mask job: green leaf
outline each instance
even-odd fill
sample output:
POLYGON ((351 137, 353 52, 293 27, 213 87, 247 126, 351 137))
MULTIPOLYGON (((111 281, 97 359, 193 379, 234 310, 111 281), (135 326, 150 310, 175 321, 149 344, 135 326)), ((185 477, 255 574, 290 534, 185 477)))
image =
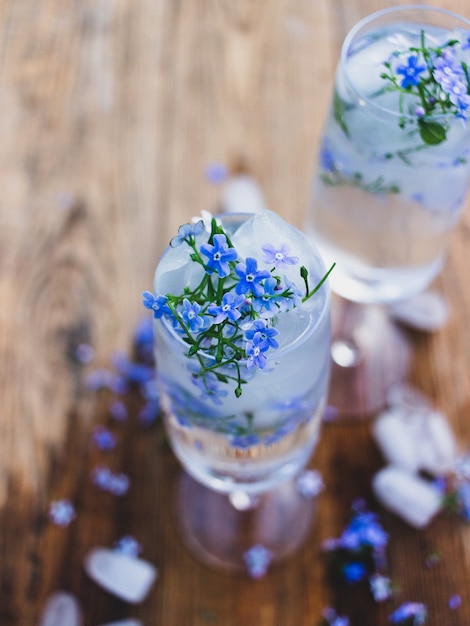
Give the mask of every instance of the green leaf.
POLYGON ((445 127, 438 123, 420 119, 418 123, 420 135, 424 143, 431 145, 436 145, 442 143, 446 138, 446 131, 445 127))
POLYGON ((340 98, 337 92, 335 90, 333 100, 333 111, 334 117, 336 121, 343 131, 348 138, 349 136, 349 130, 344 119, 344 115, 346 108, 344 101, 340 98))

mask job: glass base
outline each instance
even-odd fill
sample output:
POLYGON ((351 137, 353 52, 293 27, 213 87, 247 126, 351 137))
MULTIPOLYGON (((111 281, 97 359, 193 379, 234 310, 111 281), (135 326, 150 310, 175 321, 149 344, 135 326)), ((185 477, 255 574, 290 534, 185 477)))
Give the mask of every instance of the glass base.
POLYGON ((314 516, 314 501, 304 497, 298 492, 294 480, 287 480, 272 490, 254 497, 237 492, 230 497, 207 488, 196 481, 183 471, 178 479, 176 495, 177 519, 183 541, 192 554, 203 563, 213 568, 230 572, 245 572, 250 575, 250 568, 247 562, 247 552, 257 545, 269 555, 267 566, 275 563, 291 555, 303 545, 310 531, 314 516))
POLYGON ((410 368, 412 351, 405 333, 397 327, 388 315, 384 307, 373 305, 364 305, 351 302, 335 297, 332 304, 333 335, 331 348, 332 366, 329 397, 328 402, 337 409, 340 417, 368 418, 385 406, 387 391, 395 384, 405 380, 410 368))

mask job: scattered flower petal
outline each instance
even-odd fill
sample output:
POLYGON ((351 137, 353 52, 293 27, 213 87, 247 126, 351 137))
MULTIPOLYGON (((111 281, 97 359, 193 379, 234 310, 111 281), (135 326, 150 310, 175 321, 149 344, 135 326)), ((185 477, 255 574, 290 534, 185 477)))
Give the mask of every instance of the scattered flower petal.
POLYGON ((420 626, 426 622, 427 616, 427 611, 424 604, 415 602, 405 602, 389 616, 389 621, 394 624, 401 624, 413 618, 412 626, 420 626))
POLYGON ((372 594, 376 602, 382 602, 388 599, 392 596, 392 591, 391 582, 389 578, 377 573, 369 577, 369 582, 372 594))
POLYGON ((67 499, 64 499, 51 502, 49 509, 49 518, 55 525, 63 527, 67 527, 73 520, 76 516, 75 508, 71 501, 67 499))
POLYGON ((227 179, 228 175, 228 168, 224 164, 215 162, 208 165, 205 171, 205 176, 208 181, 213 184, 219 184, 223 182, 227 179))
POLYGON ((114 551, 121 553, 133 558, 138 557, 142 550, 142 548, 138 541, 133 537, 129 535, 125 535, 118 540, 114 545, 114 551))
POLYGON ((256 544, 243 554, 248 573, 253 578, 257 579, 263 577, 267 572, 273 556, 271 552, 261 544, 256 544))
POLYGON ((318 496, 324 490, 324 484, 320 472, 313 470, 304 470, 298 477, 296 481, 296 487, 299 493, 306 499, 312 499, 318 496))
POLYGON ((114 495, 121 496, 127 493, 130 483, 129 477, 124 474, 115 474, 107 467, 100 466, 93 470, 91 476, 93 484, 101 490, 110 492, 114 495))
POLYGON ((449 599, 448 605, 451 610, 455 610, 460 607, 462 601, 460 595, 456 594, 449 599))
POLYGON ((94 430, 92 437, 94 444, 101 450, 109 450, 114 448, 116 444, 116 436, 102 425, 98 425, 94 430))

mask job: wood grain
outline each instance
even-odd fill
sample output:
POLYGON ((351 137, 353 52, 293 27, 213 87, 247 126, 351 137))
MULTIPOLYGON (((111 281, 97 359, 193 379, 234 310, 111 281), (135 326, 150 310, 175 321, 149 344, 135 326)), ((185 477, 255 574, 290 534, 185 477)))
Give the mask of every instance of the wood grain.
MULTIPOLYGON (((57 589, 75 593, 84 611, 84 626, 95 626, 134 615, 147 626, 316 626, 327 604, 350 616, 352 626, 383 626, 396 603, 410 599, 429 604, 429 626, 465 626, 470 623, 470 604, 467 597, 470 560, 470 525, 442 516, 423 532, 414 531, 385 511, 380 512, 390 538, 390 574, 400 587, 393 604, 375 605, 366 589, 339 589, 330 583, 320 542, 341 532, 355 497, 366 497, 374 506, 369 479, 383 462, 371 439, 368 422, 326 424, 312 466, 322 471, 327 488, 319 500, 316 525, 305 550, 256 583, 240 576, 223 576, 198 564, 181 545, 172 520, 172 494, 179 467, 168 446, 160 422, 147 429, 136 419, 142 402, 136 393, 128 394, 129 420, 118 424, 110 418, 106 398, 87 392, 82 381, 89 369, 75 358, 80 343, 90 343, 96 351, 94 367, 107 367, 114 350, 129 351, 134 327, 143 314, 139 293, 151 287, 156 261, 178 226, 202 210, 217 208, 222 190, 203 175, 210 162, 245 168, 261 183, 269 206, 298 227, 303 223, 318 143, 341 43, 348 29, 362 16, 391 4, 380 0, 56 0, 4 0, 0 4, 0 620, 1 626, 34 626, 48 596, 57 589), (110 546, 124 534, 133 534, 143 545, 143 556, 160 568, 160 578, 145 602, 133 608, 102 591, 86 577, 82 565, 87 550, 97 545, 110 546), (90 472, 103 461, 132 479, 129 493, 120 499, 99 491, 91 484, 90 472), (48 523, 48 503, 67 496, 76 505, 77 519, 66 529, 48 523), (117 434, 118 447, 105 457, 89 444, 94 425, 107 423, 117 434), (428 570, 423 563, 432 550, 441 554, 440 564, 428 570), (462 595, 462 607, 451 612, 446 603, 453 594, 462 595)), ((470 291, 468 287, 469 210, 452 240, 446 268, 434 285, 452 304, 452 316, 446 328, 431 337, 410 333, 415 355, 410 379, 447 415, 463 449, 470 443, 470 291)), ((470 17, 466 0, 430 2, 470 17)))

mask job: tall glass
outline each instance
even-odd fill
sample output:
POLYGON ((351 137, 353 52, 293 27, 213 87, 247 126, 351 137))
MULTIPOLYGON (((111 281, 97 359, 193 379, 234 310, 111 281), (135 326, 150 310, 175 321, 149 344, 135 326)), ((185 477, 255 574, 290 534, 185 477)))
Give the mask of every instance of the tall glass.
POLYGON ((322 138, 319 163, 307 228, 312 232, 326 260, 333 259, 338 263, 331 278, 334 290, 347 299, 365 302, 382 302, 405 298, 425 288, 442 267, 446 246, 464 204, 470 173, 470 125, 464 121, 470 113, 469 77, 462 63, 470 64, 470 22, 443 9, 413 6, 390 8, 368 16, 354 27, 345 39, 336 76, 331 107, 322 138))
POLYGON ((185 240, 177 247, 169 247, 157 267, 155 278, 155 294, 186 293, 188 301, 201 303, 200 315, 205 319, 192 334, 198 343, 194 344, 171 314, 160 314, 155 321, 157 376, 162 394, 166 428, 174 451, 190 478, 184 475, 179 490, 179 516, 187 543, 206 563, 231 568, 244 567, 244 552, 261 543, 273 558, 281 558, 295 549, 307 530, 305 500, 293 487, 296 477, 308 462, 316 444, 326 399, 329 374, 330 316, 328 287, 324 283, 313 296, 302 301, 305 291, 300 272, 301 264, 307 269, 309 285, 316 286, 326 273, 321 257, 301 233, 269 211, 255 216, 227 214, 216 218, 237 254, 237 269, 221 280, 211 268, 207 268, 214 286, 212 307, 201 301, 198 284, 207 284, 203 268, 191 260, 190 254, 202 249, 211 236, 206 229, 193 237, 194 249, 185 240), (218 325, 229 351, 224 363, 212 339, 199 340, 200 332, 218 325), (222 299, 221 281, 225 289, 244 279, 246 289, 230 290, 234 299, 222 299), (236 302, 238 312, 231 318, 223 317, 236 302), (243 265, 248 258, 255 259, 258 268, 243 265), (263 337, 272 343, 268 351, 262 341, 263 337), (256 273, 252 291, 246 286, 256 273), (277 276, 283 283, 275 285, 271 276, 277 276), (290 303, 280 296, 293 293, 290 303), (276 269, 279 254, 286 259, 276 269), (267 257, 262 245, 272 246, 267 257), (233 337, 233 359, 230 351, 233 337))
MULTIPOLYGON (((470 63, 470 22, 448 11, 424 6, 406 6, 384 9, 365 18, 352 29, 344 41, 336 74, 331 105, 322 136, 318 168, 314 181, 311 204, 305 228, 318 246, 327 264, 333 260, 337 263, 330 280, 333 290, 348 301, 363 303, 387 303, 408 298, 424 290, 441 269, 449 239, 465 203, 470 171, 470 126, 466 120, 470 113, 469 67, 470 63)), ((353 350, 351 337, 349 343, 336 350, 340 361, 355 363, 362 358, 353 350)), ((378 331, 374 340, 383 354, 385 333, 378 331)), ((368 321, 368 337, 381 325, 368 321)), ((356 307, 352 307, 356 322, 360 314, 356 307)), ((396 343, 393 335, 390 344, 396 343)))

